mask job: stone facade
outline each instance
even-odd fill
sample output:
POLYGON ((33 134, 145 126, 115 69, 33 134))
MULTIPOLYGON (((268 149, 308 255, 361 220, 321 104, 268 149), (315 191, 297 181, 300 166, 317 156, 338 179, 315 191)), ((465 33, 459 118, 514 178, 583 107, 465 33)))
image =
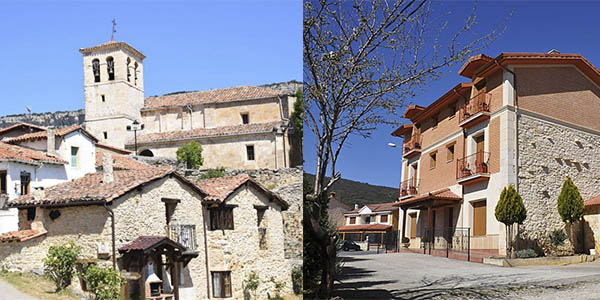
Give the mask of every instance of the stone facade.
MULTIPOLYGON (((289 263, 284 259, 284 241, 281 209, 265 196, 253 188, 246 186, 238 190, 228 202, 239 205, 234 209, 234 230, 216 231, 204 231, 209 222, 204 217, 209 215, 206 209, 201 203, 201 197, 187 185, 172 177, 165 177, 137 190, 132 191, 117 199, 110 205, 115 215, 116 249, 144 235, 166 235, 166 205, 161 200, 165 198, 182 200, 176 206, 172 219, 176 218, 180 224, 195 225, 197 241, 196 249, 201 254, 192 260, 183 271, 185 284, 180 289, 181 299, 208 299, 205 248, 205 237, 208 248, 208 272, 227 270, 232 272, 232 283, 233 299, 243 299, 243 289, 242 284, 250 272, 255 271, 265 282, 269 281, 271 276, 277 281, 284 282, 286 287, 283 293, 291 293, 291 271, 289 263), (252 205, 268 205, 262 226, 267 226, 268 250, 259 250, 256 209, 252 205)), ((42 221, 47 231, 46 235, 19 243, 0 243, 0 268, 16 271, 33 271, 41 273, 43 268, 41 260, 51 245, 58 245, 73 241, 83 248, 81 258, 96 259, 100 265, 110 266, 110 259, 98 259, 98 247, 102 245, 109 250, 111 243, 111 221, 107 211, 103 206, 92 205, 57 208, 37 208, 36 221, 42 221), (48 213, 57 209, 61 214, 57 219, 51 220, 48 213)), ((265 298, 268 290, 272 288, 271 283, 265 283, 259 288, 259 297, 265 298)))
MULTIPOLYGON (((550 253, 548 235, 551 230, 566 228, 557 211, 557 198, 561 191, 562 185, 567 176, 571 177, 574 183, 578 188, 584 200, 597 195, 600 184, 600 134, 582 130, 574 126, 564 126, 545 118, 522 111, 518 123, 519 167, 519 176, 518 180, 519 190, 527 210, 527 218, 521 227, 522 235, 528 247, 538 248, 546 253, 550 253)), ((568 240, 563 250, 568 253, 572 247, 568 240)), ((586 243, 586 248, 590 248, 595 245, 586 243)), ((592 222, 592 217, 585 217, 587 221, 592 222)), ((571 232, 567 227, 566 232, 571 232)), ((579 231, 580 226, 576 224, 579 231)))

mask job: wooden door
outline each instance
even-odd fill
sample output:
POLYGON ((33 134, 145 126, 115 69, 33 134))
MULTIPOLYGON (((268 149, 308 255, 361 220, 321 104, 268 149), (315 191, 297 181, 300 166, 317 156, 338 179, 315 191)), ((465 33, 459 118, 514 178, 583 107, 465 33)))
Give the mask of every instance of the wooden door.
POLYGON ((486 221, 487 223, 486 216, 487 215, 486 208, 487 208, 485 199, 482 201, 475 202, 472 204, 473 208, 473 235, 476 236, 486 235, 486 221))

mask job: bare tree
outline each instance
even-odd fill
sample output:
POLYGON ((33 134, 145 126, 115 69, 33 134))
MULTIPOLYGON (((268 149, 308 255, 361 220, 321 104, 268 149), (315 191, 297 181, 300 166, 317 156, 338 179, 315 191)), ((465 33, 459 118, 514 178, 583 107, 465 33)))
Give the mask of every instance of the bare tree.
POLYGON ((309 208, 309 218, 305 217, 305 223, 322 246, 322 269, 319 298, 328 299, 332 290, 335 269, 337 234, 321 221, 327 205, 326 191, 342 175, 335 169, 341 151, 350 135, 356 135, 367 138, 380 124, 398 124, 397 112, 408 103, 418 90, 439 77, 443 68, 462 62, 471 55, 483 49, 497 38, 505 29, 506 20, 483 36, 473 32, 476 24, 476 3, 460 28, 451 34, 447 32, 449 14, 440 15, 438 11, 433 11, 431 1, 356 0, 352 2, 340 0, 307 0, 304 5, 304 27, 303 38, 304 48, 305 124, 316 137, 316 170, 313 193, 306 198, 316 209, 309 208), (330 179, 326 182, 326 172, 330 169, 330 179))

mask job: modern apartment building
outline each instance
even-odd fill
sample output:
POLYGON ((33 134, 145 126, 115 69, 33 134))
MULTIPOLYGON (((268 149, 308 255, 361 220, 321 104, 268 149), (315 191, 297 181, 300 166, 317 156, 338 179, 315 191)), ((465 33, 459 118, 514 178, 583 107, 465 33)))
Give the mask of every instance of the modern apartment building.
POLYGON ((526 221, 520 228, 527 247, 548 251, 547 235, 551 230, 564 227, 556 208, 556 201, 566 176, 571 176, 585 200, 600 195, 600 71, 580 54, 562 54, 554 50, 548 53, 502 53, 494 58, 481 54, 469 58, 459 71, 468 81, 456 85, 427 107, 415 105, 408 107, 403 116, 411 122, 393 131, 392 135, 403 138, 402 167, 399 201, 402 236, 410 238, 412 248, 420 248, 423 237, 445 231, 441 238, 452 244, 452 236, 458 231, 469 232, 471 249, 479 249, 501 254, 505 252, 505 227, 495 219, 494 212, 501 190, 510 184, 514 185, 523 198, 528 214, 526 221))

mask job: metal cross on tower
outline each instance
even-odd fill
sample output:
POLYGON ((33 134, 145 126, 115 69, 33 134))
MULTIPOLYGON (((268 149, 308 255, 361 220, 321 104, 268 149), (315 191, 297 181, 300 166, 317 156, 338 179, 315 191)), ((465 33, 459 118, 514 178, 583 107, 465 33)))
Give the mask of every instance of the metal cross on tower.
POLYGON ((114 33, 118 32, 116 30, 116 26, 117 24, 115 19, 113 19, 112 22, 112 30, 110 42, 114 42, 114 33))

